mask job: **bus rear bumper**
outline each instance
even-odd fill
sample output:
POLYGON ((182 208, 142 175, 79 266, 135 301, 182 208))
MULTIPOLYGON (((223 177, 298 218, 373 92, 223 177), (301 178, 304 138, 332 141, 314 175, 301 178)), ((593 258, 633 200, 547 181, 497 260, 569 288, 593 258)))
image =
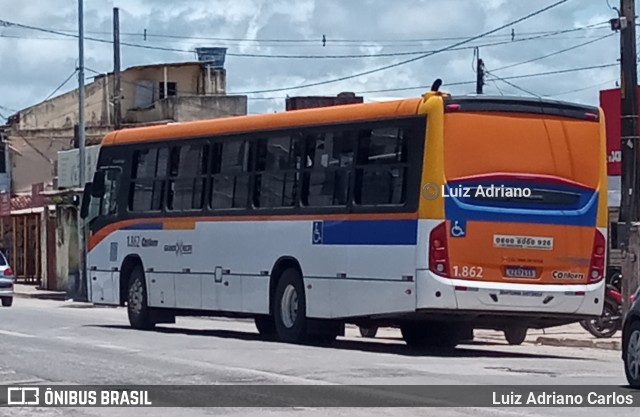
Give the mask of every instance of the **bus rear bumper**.
POLYGON ((574 285, 518 284, 451 279, 439 276, 428 270, 418 270, 417 275, 417 297, 416 304, 417 310, 426 309, 451 309, 461 311, 473 311, 554 314, 577 316, 598 316, 602 314, 605 282, 586 285, 574 285))

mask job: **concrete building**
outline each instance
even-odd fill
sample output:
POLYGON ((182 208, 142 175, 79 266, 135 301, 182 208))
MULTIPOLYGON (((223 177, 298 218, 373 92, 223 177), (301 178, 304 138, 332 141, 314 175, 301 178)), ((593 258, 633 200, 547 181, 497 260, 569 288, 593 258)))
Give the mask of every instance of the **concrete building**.
MULTIPOLYGON (((77 291, 79 268, 77 193, 79 187, 77 138, 78 90, 74 90, 17 112, 0 129, 1 144, 0 149, 0 235, 2 246, 15 266, 18 279, 40 283, 42 289, 77 291), (11 207, 2 203, 10 193, 11 207), (28 204, 18 207, 16 203, 29 199, 28 204)), ((120 127, 124 128, 173 122, 180 122, 243 115, 247 115, 247 97, 226 95, 226 72, 224 68, 224 50, 220 48, 204 48, 199 54, 199 61, 136 66, 120 72, 120 127)), ((104 135, 115 128, 115 78, 113 73, 97 75, 85 88, 86 158, 88 182, 95 168, 100 143, 104 135)))
MULTIPOLYGON (((203 61, 196 61, 131 67, 121 72, 121 119, 123 128, 155 123, 180 122, 247 114, 247 96, 226 96, 226 70, 221 67, 214 67, 203 61)), ((74 90, 22 110, 10 117, 4 129, 8 151, 9 162, 3 178, 2 159, 0 159, 0 193, 4 181, 11 179, 11 194, 31 193, 32 183, 44 183, 46 189, 57 189, 56 174, 57 152, 74 148, 74 140, 77 121, 78 90, 74 90)), ((103 136, 114 128, 115 115, 114 106, 114 74, 110 73, 96 76, 93 82, 86 85, 86 103, 85 112, 87 145, 98 144, 103 136)))

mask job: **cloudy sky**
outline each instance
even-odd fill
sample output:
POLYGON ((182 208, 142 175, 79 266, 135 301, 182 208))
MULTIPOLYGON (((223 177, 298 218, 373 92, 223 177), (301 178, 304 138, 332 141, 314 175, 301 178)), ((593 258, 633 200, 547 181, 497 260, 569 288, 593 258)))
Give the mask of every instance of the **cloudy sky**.
MULTIPOLYGON (((297 87, 365 72, 420 56, 419 54, 392 55, 402 53, 437 51, 518 19, 557 1, 552 0, 185 0, 85 0, 85 29, 89 37, 111 40, 112 8, 120 7, 122 41, 149 47, 174 49, 178 52, 122 46, 122 67, 163 62, 194 60, 196 46, 227 46, 228 89, 230 93, 250 92, 249 111, 255 113, 284 109, 284 96, 289 95, 336 94, 342 91, 360 92, 367 101, 420 95, 424 88, 378 92, 374 91, 430 85, 435 78, 443 78, 445 90, 457 94, 474 93, 473 47, 478 45, 486 67, 492 74, 484 89, 487 94, 522 95, 533 94, 565 100, 597 104, 599 90, 616 86, 619 70, 615 64, 619 53, 619 39, 606 22, 616 14, 604 0, 571 0, 551 10, 488 36, 460 46, 457 50, 443 52, 391 69, 319 86, 262 93, 258 91, 297 87), (609 67, 522 78, 515 77, 604 65, 609 67), (246 54, 266 55, 270 57, 250 57, 246 54), (305 58, 281 58, 287 54, 305 58), (346 55, 355 57, 325 58, 346 55)), ((73 73, 77 65, 77 39, 9 25, 5 23, 0 28, 0 114, 5 116, 45 99, 73 73)), ((0 20, 77 35, 77 2, 73 0, 0 0, 0 20)), ((111 44, 86 40, 87 77, 94 75, 91 71, 108 72, 113 67, 111 44)), ((77 87, 75 76, 59 92, 77 87)))

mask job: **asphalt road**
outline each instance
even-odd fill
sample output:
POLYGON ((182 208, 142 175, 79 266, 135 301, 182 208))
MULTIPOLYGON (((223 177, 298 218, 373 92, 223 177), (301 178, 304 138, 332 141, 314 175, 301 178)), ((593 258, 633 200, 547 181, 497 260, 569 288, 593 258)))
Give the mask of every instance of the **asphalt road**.
MULTIPOLYGON (((398 339, 391 337, 372 340, 360 338, 352 329, 332 347, 298 346, 260 340, 252 322, 225 319, 179 318, 175 325, 164 325, 153 333, 129 329, 125 309, 97 308, 83 304, 16 298, 13 307, 0 309, 0 384, 89 384, 96 385, 141 384, 167 385, 178 384, 284 384, 451 385, 488 384, 512 385, 607 385, 622 386, 626 384, 618 351, 537 346, 512 346, 496 343, 478 343, 462 346, 454 352, 446 354, 412 352, 398 339)), ((301 415, 308 416, 482 416, 585 416, 598 415, 637 416, 637 409, 621 408, 616 409, 488 408, 377 409, 347 408, 318 409, 300 408, 213 408, 199 409, 155 408, 143 413, 156 416, 210 416, 214 415, 255 416, 301 415)), ((142 416, 141 409, 111 408, 6 408, 0 410, 0 416, 142 416)))

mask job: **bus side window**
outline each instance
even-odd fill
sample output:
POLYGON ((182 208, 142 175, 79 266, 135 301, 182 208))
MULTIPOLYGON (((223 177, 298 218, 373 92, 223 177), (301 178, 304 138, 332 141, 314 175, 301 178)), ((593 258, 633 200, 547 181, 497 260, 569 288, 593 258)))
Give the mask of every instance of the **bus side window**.
POLYGON ((190 210, 203 208, 204 190, 208 166, 208 145, 194 144, 173 148, 170 160, 169 169, 169 180, 167 208, 170 210, 190 210))
POLYGON ((301 155, 300 139, 298 135, 284 135, 260 140, 257 143, 257 153, 254 196, 254 205, 261 208, 272 207, 293 207, 297 201, 296 193, 298 188, 299 176, 297 169, 300 163, 301 155))
POLYGON ((358 141, 358 158, 356 170, 355 201, 357 205, 402 205, 406 200, 406 186, 408 165, 407 138, 406 130, 395 127, 385 127, 374 129, 364 129, 360 131, 358 141))
POLYGON ((212 209, 220 209, 243 208, 247 207, 249 200, 249 186, 250 172, 249 174, 250 149, 249 142, 238 140, 230 140, 228 141, 215 143, 213 146, 212 178, 211 183, 210 205, 212 209))
POLYGON ((100 211, 100 215, 112 215, 117 214, 118 207, 117 202, 118 192, 121 175, 121 171, 114 169, 107 169, 105 177, 105 193, 101 200, 100 211))
POLYGON ((164 197, 168 157, 168 147, 137 150, 134 152, 131 176, 131 181, 129 185, 129 210, 134 212, 157 211, 161 210, 164 197))
POLYGON ((307 135, 306 139, 305 162, 302 185, 302 205, 307 206, 318 207, 347 206, 349 191, 349 186, 355 151, 355 139, 352 131, 334 131, 307 135))

